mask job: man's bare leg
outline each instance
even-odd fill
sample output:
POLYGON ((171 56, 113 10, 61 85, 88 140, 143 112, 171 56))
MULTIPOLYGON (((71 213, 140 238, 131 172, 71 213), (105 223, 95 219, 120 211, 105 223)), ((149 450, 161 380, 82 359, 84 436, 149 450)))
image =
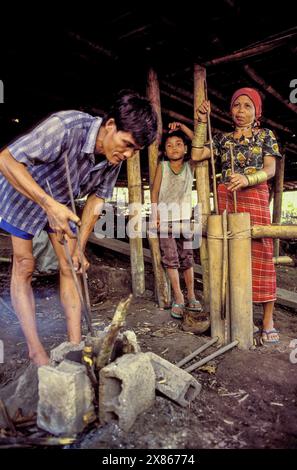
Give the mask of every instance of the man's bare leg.
POLYGON ((184 270, 184 277, 187 289, 187 294, 188 300, 192 300, 195 299, 194 284, 194 272, 193 267, 187 268, 189 269, 184 270))
POLYGON ((31 285, 33 270, 34 272, 34 260, 32 252, 32 240, 25 240, 18 237, 12 236, 13 256, 13 265, 11 281, 11 298, 13 307, 17 315, 28 345, 30 359, 38 366, 48 364, 49 358, 40 341, 37 330, 34 297, 31 285))
MULTIPOLYGON (((68 263, 64 247, 57 239, 57 235, 50 232, 49 237, 59 261, 60 271, 60 297, 62 305, 64 309, 66 318, 68 335, 68 341, 79 344, 81 340, 81 305, 80 301, 70 267, 68 263)), ((75 246, 76 240, 72 240, 67 237, 67 241, 70 253, 72 254, 75 246)))

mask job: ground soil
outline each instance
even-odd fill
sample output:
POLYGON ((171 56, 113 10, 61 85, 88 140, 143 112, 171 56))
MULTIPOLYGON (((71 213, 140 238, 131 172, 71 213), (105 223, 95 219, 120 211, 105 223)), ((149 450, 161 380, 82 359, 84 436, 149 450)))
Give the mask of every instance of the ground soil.
MULTIPOLYGON (((158 396, 153 407, 138 418, 129 433, 124 432, 114 423, 104 426, 92 427, 80 437, 75 447, 121 449, 145 448, 149 449, 164 448, 180 449, 193 448, 297 448, 297 383, 296 379, 297 365, 290 362, 290 341, 297 338, 297 312, 277 306, 275 313, 275 323, 280 332, 281 342, 277 345, 261 346, 249 351, 232 350, 208 364, 207 368, 194 371, 193 375, 202 385, 202 391, 188 408, 183 408, 164 397, 158 396)), ((160 310, 154 301, 152 268, 147 264, 146 269, 147 290, 144 298, 132 300, 125 328, 134 330, 143 351, 152 351, 170 361, 176 363, 209 339, 208 333, 200 336, 184 332, 179 327, 181 322, 171 319, 168 310, 160 310)), ((89 273, 89 285, 95 327, 101 328, 109 324, 119 299, 128 294, 130 287, 129 260, 122 256, 90 246, 87 253, 92 263, 89 273), (103 265, 106 272, 111 268, 116 268, 119 281, 112 284, 102 274, 103 265)), ((36 301, 38 326, 43 343, 48 351, 67 339, 64 317, 58 298, 58 275, 35 276, 33 283, 36 301)), ((16 379, 28 365, 26 345, 18 322, 14 315, 0 304, 0 336, 5 346, 5 361, 0 367, 0 397, 2 387, 16 379)), ((296 292, 297 270, 293 267, 277 267, 278 286, 296 292)), ((2 299, 10 305, 9 289, 10 263, 0 263, 0 290, 2 299)), ((1 237, 0 256, 10 256, 9 238, 1 237)), ((261 324, 261 309, 255 306, 254 318, 256 324, 261 324)), ((196 280, 197 296, 201 298, 201 283, 196 280)), ((217 349, 213 347, 206 351, 210 353, 217 349)))

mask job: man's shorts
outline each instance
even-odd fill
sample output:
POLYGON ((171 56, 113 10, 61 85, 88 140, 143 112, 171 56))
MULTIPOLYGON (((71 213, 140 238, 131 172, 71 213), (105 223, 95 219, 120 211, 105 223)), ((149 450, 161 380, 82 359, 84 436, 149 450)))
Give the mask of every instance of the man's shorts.
MULTIPOLYGON (((21 230, 19 228, 15 227, 0 217, 0 228, 14 236, 25 240, 31 240, 33 239, 34 235, 21 230)), ((54 233, 54 232, 50 227, 48 222, 44 228, 45 231, 49 233, 54 233)))

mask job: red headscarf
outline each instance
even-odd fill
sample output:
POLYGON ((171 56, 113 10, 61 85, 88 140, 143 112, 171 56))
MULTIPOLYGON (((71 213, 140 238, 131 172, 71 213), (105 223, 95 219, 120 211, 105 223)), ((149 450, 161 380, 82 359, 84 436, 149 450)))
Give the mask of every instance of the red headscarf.
POLYGON ((234 102, 239 96, 244 95, 248 96, 250 98, 254 105, 255 109, 255 113, 256 121, 257 121, 261 118, 262 112, 262 100, 260 95, 256 89, 245 87, 237 90, 233 95, 231 99, 231 111, 233 106, 234 102))

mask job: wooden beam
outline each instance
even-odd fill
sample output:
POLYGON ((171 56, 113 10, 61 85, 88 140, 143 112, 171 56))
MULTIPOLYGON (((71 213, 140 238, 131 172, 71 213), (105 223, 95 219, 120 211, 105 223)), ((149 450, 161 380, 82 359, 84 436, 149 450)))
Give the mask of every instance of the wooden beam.
POLYGON ((269 238, 292 239, 297 239, 297 225, 275 225, 268 225, 260 226, 255 225, 251 227, 251 232, 252 238, 269 238))
POLYGON ((285 106, 292 111, 297 114, 297 106, 290 102, 288 99, 286 100, 270 85, 262 79, 252 67, 248 65, 244 65, 244 69, 248 76, 259 85, 260 85, 263 90, 264 91, 272 96, 285 106))

